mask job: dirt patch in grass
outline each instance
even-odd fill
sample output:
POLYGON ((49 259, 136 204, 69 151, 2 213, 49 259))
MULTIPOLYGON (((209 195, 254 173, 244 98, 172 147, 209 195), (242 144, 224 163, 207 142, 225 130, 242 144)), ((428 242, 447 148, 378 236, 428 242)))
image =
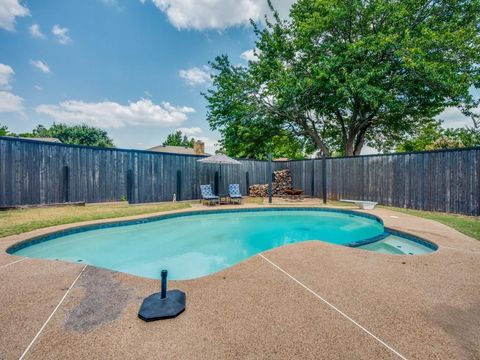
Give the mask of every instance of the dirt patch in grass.
POLYGON ((343 202, 335 200, 328 200, 327 203, 327 207, 328 205, 332 206, 336 206, 350 208, 357 208, 359 207, 354 204, 349 202, 343 202))
POLYGON ((264 202, 264 198, 262 197, 244 197, 244 203, 249 204, 255 204, 262 205, 264 202))

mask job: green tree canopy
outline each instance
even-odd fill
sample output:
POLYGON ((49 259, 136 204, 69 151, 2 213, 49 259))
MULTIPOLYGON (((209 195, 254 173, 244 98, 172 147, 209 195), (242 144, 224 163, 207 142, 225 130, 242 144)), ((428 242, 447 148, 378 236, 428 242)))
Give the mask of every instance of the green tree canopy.
POLYGON ((10 135, 10 131, 9 133, 8 128, 6 125, 1 125, 0 123, 0 136, 6 136, 10 135))
POLYGON ((475 147, 480 146, 480 128, 470 127, 466 127, 468 128, 448 129, 444 132, 444 136, 448 138, 454 139, 462 144, 466 147, 475 147))
POLYGON ((22 137, 32 137, 36 138, 49 137, 57 138, 63 143, 89 146, 108 147, 114 147, 113 140, 108 136, 107 132, 101 129, 84 125, 77 125, 71 126, 64 124, 54 124, 49 128, 39 124, 31 133, 18 134, 22 137))
POLYGON ((190 138, 190 139, 180 131, 178 130, 173 133, 169 134, 166 139, 163 143, 162 145, 165 146, 169 145, 170 146, 181 146, 194 148, 194 143, 195 142, 194 138, 190 138))
POLYGON ((245 158, 265 159, 270 152, 275 157, 302 158, 314 152, 315 148, 310 139, 295 136, 290 129, 281 122, 278 117, 273 116, 267 112, 260 112, 254 102, 250 98, 250 75, 247 68, 239 66, 231 66, 226 56, 220 56, 211 64, 213 69, 217 73, 214 79, 214 90, 210 90, 205 96, 209 103, 208 120, 212 129, 218 129, 222 135, 220 142, 221 150, 230 156, 245 158))
POLYGON ((266 128, 256 145, 260 147, 271 140, 271 131, 298 139, 301 145, 306 140, 322 153, 329 154, 359 155, 365 144, 384 150, 393 148, 403 138, 434 121, 434 117, 447 107, 456 105, 468 113, 476 104, 470 93, 471 87, 480 87, 480 37, 479 33, 480 13, 480 0, 407 0, 401 1, 379 0, 370 1, 354 0, 298 0, 292 7, 289 20, 281 20, 272 7, 275 20, 262 27, 255 25, 257 61, 250 61, 247 67, 231 65, 227 56, 220 56, 210 63, 214 71, 213 86, 205 95, 208 102, 207 118, 212 129, 218 129, 223 137, 222 143, 228 150, 237 136, 240 141, 250 141, 240 133, 245 128, 266 128))
POLYGON ((405 152, 431 150, 480 146, 480 130, 474 126, 472 127, 456 128, 449 128, 445 129, 441 127, 441 122, 433 122, 422 128, 413 136, 402 142, 397 146, 396 150, 400 152, 405 152))
POLYGON ((290 159, 301 159, 310 154, 314 151, 314 146, 306 139, 300 139, 293 136, 281 128, 270 128, 261 124, 252 123, 247 125, 237 124, 233 124, 227 127, 223 132, 223 139, 220 140, 221 151, 230 156, 241 158, 252 158, 264 160, 267 158, 267 154, 271 153, 274 158, 282 157, 286 157, 290 159))

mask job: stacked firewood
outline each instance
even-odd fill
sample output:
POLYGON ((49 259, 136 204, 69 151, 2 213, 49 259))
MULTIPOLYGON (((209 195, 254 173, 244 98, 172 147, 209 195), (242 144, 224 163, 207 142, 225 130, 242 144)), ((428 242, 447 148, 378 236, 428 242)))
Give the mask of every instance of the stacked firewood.
POLYGON ((274 171, 272 189, 273 194, 276 195, 283 195, 285 194, 285 190, 291 189, 292 187, 292 179, 291 174, 289 169, 284 169, 286 170, 280 170, 274 171))
MULTIPOLYGON (((291 174, 289 168, 284 170, 280 170, 274 171, 273 176, 272 191, 273 195, 285 195, 285 191, 292 188, 292 181, 291 174)), ((256 184, 250 186, 249 191, 250 196, 255 197, 264 197, 268 196, 268 184, 256 184)))
POLYGON ((268 184, 254 184, 256 185, 251 185, 249 189, 249 195, 253 197, 266 197, 268 194, 268 184))

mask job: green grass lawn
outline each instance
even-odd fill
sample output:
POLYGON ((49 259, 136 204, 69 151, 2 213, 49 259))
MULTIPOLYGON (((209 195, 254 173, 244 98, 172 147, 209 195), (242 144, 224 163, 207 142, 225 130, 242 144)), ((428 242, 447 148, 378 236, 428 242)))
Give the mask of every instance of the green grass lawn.
POLYGON ((383 207, 385 208, 399 212, 420 217, 437 221, 453 228, 466 235, 476 239, 480 241, 480 217, 459 215, 456 214, 433 212, 406 209, 391 207, 383 207))
POLYGON ((181 209, 190 207, 189 202, 178 202, 176 203, 133 205, 129 205, 128 203, 91 205, 81 206, 68 206, 20 209, 16 210, 0 211, 0 237, 17 234, 51 226, 93 220, 104 219, 153 213, 181 209))
POLYGON ((354 209, 358 209, 358 207, 354 204, 347 202, 343 202, 335 200, 328 200, 327 205, 327 206, 329 205, 342 207, 346 207, 354 209))
MULTIPOLYGON (((480 240, 480 217, 460 215, 448 213, 433 212, 417 210, 413 210, 394 207, 380 206, 380 207, 403 213, 437 221, 453 228, 462 233, 475 239, 480 240)), ((355 208, 352 204, 333 200, 328 200, 329 205, 350 207, 355 208)))

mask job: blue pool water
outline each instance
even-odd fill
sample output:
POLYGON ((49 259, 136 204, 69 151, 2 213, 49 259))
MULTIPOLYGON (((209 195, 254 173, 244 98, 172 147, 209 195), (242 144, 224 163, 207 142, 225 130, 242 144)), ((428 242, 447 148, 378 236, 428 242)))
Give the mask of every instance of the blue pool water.
MULTIPOLYGON (((263 251, 284 245, 309 240, 318 240, 340 245, 344 245, 384 235, 384 225, 374 217, 359 216, 346 212, 311 210, 272 210, 267 211, 248 211, 201 213, 163 218, 157 220, 134 224, 123 223, 119 226, 90 229, 85 229, 68 234, 59 234, 45 241, 39 241, 22 247, 14 248, 10 252, 23 256, 79 262, 150 278, 158 278, 161 269, 167 269, 171 280, 192 279, 222 270, 263 251)), ((425 253, 433 250, 417 244, 425 253)), ((375 250, 371 244, 363 246, 370 250, 375 250)), ((382 252, 388 252, 388 247, 381 247, 382 252)), ((401 253, 398 247, 394 247, 395 253, 401 253)))

